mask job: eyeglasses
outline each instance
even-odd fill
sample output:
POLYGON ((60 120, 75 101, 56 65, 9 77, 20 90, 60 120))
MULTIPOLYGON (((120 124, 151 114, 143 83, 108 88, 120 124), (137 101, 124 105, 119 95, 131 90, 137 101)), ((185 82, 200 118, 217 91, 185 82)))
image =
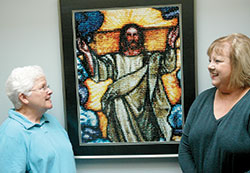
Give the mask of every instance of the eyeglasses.
POLYGON ((33 89, 29 91, 41 91, 46 92, 49 88, 50 90, 50 86, 48 85, 47 85, 43 87, 38 89, 33 89))

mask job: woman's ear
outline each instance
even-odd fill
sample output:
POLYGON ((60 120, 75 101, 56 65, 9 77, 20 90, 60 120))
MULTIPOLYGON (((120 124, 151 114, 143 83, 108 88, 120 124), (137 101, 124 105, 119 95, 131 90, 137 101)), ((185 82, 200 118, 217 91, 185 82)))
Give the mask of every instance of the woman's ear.
POLYGON ((26 95, 22 93, 19 93, 18 98, 19 96, 19 100, 23 103, 21 104, 28 104, 29 102, 29 100, 28 100, 26 95))

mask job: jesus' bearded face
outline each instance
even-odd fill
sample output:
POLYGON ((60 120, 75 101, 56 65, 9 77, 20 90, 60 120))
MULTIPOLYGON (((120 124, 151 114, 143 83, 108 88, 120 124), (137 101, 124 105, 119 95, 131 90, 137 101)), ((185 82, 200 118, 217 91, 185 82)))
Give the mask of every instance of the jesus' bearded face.
POLYGON ((138 32, 136 28, 130 27, 132 28, 130 28, 127 30, 125 36, 126 34, 126 46, 129 46, 127 47, 133 50, 138 49, 140 45, 139 44, 139 36, 138 32))

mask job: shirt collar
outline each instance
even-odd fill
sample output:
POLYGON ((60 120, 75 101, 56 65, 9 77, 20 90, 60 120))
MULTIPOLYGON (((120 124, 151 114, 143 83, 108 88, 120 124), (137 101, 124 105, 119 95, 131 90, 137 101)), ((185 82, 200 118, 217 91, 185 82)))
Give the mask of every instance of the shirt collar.
POLYGON ((35 126, 41 127, 43 124, 48 123, 49 123, 49 121, 46 116, 42 115, 42 117, 40 121, 40 123, 34 123, 29 120, 21 114, 18 112, 14 110, 16 109, 10 109, 9 112, 9 117, 15 120, 21 124, 27 129, 29 129, 35 126))

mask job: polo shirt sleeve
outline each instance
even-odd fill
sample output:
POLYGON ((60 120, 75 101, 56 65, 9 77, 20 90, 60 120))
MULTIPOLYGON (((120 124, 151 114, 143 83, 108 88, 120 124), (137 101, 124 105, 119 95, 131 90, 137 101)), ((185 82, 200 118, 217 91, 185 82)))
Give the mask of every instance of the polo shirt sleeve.
POLYGON ((26 149, 25 144, 23 140, 17 140, 21 138, 16 138, 5 135, 2 135, 0 141, 0 165, 0 172, 4 172, 6 173, 10 172, 21 173, 25 173, 26 171, 26 151, 27 153, 26 149))

